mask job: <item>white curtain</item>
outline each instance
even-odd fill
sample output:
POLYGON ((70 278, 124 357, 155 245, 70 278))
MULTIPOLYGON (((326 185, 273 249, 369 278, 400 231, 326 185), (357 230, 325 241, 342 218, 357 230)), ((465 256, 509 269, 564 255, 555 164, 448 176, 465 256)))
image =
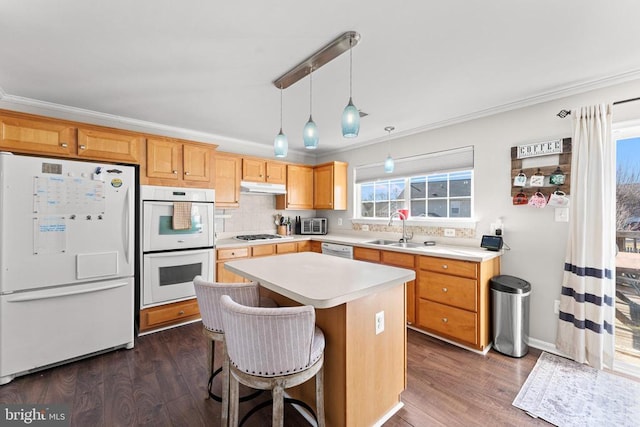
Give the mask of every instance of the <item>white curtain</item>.
POLYGON ((579 108, 572 111, 573 123, 572 155, 570 188, 571 194, 570 225, 560 303, 560 311, 556 342, 557 348, 581 363, 587 363, 595 368, 612 367, 614 354, 614 335, 615 317, 614 306, 615 284, 615 149, 611 136, 611 103, 579 108))

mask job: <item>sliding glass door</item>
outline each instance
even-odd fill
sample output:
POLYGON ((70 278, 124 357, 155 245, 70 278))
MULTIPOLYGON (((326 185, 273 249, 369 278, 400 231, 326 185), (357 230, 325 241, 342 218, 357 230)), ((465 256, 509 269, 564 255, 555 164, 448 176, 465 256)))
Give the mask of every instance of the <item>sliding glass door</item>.
POLYGON ((616 193, 616 240, 617 244, 616 269, 616 332, 615 336, 616 348, 616 369, 640 373, 640 127, 619 130, 614 132, 613 139, 616 143, 617 154, 616 177, 617 188, 616 193))

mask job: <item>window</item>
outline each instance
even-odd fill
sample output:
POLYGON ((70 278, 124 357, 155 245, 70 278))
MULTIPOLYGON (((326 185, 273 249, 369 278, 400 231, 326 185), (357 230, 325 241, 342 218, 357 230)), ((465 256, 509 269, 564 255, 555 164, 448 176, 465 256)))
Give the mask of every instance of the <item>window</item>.
POLYGON ((459 218, 470 219, 472 215, 472 190, 473 170, 433 174, 374 181, 357 184, 359 214, 359 218, 387 218, 398 209, 409 209, 409 218, 416 219, 422 217, 449 218, 459 218))

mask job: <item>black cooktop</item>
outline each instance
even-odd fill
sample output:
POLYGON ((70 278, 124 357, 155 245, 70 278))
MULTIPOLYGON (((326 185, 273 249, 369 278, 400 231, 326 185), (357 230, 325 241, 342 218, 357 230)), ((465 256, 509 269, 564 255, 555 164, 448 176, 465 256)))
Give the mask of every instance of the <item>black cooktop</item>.
POLYGON ((275 239, 279 239, 283 238, 283 237, 279 235, 267 234, 253 234, 251 235, 239 235, 235 237, 236 239, 249 241, 254 240, 264 240, 275 239))

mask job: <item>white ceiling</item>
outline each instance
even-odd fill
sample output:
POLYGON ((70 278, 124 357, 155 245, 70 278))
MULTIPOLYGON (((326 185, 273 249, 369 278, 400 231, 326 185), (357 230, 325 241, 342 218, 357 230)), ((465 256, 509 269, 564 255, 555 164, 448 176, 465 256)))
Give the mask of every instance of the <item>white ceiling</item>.
MULTIPOLYGON (((351 29, 361 34, 361 41, 353 50, 353 98, 356 106, 370 115, 362 119, 359 138, 346 140, 340 134, 341 112, 348 100, 349 55, 342 55, 314 73, 313 116, 320 130, 319 154, 385 139, 384 126, 393 125, 397 136, 566 95, 587 88, 640 77, 640 2, 633 0, 484 0, 315 1, 295 0, 268 1, 256 0, 215 1, 187 0, 0 0, 0 96, 36 100, 216 135, 227 141, 231 139, 271 145, 279 127, 279 91, 270 82, 342 33, 351 29)), ((284 132, 288 135, 290 150, 302 150, 302 129, 309 116, 309 81, 304 79, 284 91, 284 132)))

